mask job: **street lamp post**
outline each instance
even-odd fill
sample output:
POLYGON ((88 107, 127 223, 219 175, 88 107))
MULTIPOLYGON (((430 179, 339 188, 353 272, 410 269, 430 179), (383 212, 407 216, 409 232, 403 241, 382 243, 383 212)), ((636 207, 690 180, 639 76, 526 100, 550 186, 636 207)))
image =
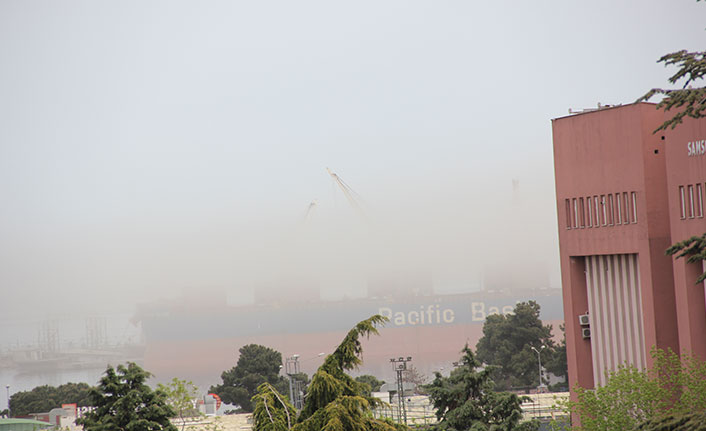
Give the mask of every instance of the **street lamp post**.
POLYGON ((7 410, 8 418, 12 417, 11 416, 10 407, 10 385, 8 384, 6 385, 7 397, 7 410))
POLYGON ((398 418, 399 422, 402 422, 402 416, 406 426, 407 422, 407 417, 404 394, 403 374, 407 369, 407 362, 409 362, 413 359, 410 357, 401 357, 397 358, 391 358, 390 360, 397 374, 397 382, 398 404, 398 418))
POLYGON ((289 381, 289 390, 290 400, 294 406, 297 410, 301 410, 302 406, 298 381, 294 379, 296 375, 300 373, 299 362, 299 354, 295 354, 290 357, 286 359, 286 367, 285 371, 288 377, 289 381))
POLYGON ((532 346, 530 348, 536 352, 538 356, 539 377, 538 390, 538 394, 542 384, 542 371, 541 360, 541 356, 540 352, 547 346, 543 345, 542 345, 539 350, 532 346))

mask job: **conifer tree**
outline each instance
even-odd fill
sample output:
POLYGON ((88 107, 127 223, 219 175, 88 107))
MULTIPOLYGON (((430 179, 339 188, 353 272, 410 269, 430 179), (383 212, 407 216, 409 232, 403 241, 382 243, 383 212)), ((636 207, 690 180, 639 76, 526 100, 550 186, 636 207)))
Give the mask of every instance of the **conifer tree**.
POLYGON ((375 315, 360 322, 351 330, 333 353, 327 356, 324 362, 313 376, 309 386, 304 407, 295 422, 293 418, 293 409, 289 403, 272 385, 261 384, 252 400, 255 405, 253 430, 261 431, 391 431, 408 429, 406 427, 373 418, 371 410, 379 401, 367 395, 368 386, 355 380, 345 372, 357 368, 362 362, 360 357, 362 353, 361 337, 379 334, 376 326, 388 321, 384 316, 375 315))
POLYGON ((495 392, 491 375, 496 367, 490 366, 481 369, 481 364, 467 345, 462 350, 463 355, 459 366, 452 371, 447 378, 436 372, 434 381, 426 387, 440 423, 434 428, 445 431, 463 431, 467 430, 480 431, 525 431, 536 430, 539 425, 535 422, 528 422, 520 423, 522 416, 521 403, 523 399, 515 394, 508 392, 495 392))
POLYGON ((111 366, 108 367, 98 386, 92 390, 90 396, 94 410, 79 418, 76 423, 83 426, 84 431, 177 431, 176 427, 170 423, 169 418, 175 415, 174 410, 166 404, 166 394, 159 390, 153 391, 145 382, 152 375, 134 363, 128 363, 127 367, 120 364, 116 369, 111 366))

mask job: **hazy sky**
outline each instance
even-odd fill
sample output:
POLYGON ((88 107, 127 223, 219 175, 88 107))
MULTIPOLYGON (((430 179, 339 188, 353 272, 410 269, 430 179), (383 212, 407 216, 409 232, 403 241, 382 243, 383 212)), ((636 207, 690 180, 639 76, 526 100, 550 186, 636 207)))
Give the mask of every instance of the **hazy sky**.
POLYGON ((43 303, 71 307, 127 307, 137 300, 150 300, 188 289, 227 289, 231 303, 250 298, 257 285, 300 275, 317 279, 325 297, 359 292, 370 272, 380 267, 420 269, 429 275, 440 292, 477 288, 489 270, 512 258, 542 269, 553 287, 559 286, 550 120, 574 110, 602 104, 631 103, 651 87, 663 86, 672 71, 655 62, 663 54, 680 49, 704 50, 706 7, 692 0, 500 1, 82 1, 1 0, 0 11, 0 315, 16 315, 24 305, 43 303), (339 174, 363 198, 368 221, 362 223, 327 176, 326 166, 339 174), (312 199, 319 204, 306 222, 303 215, 312 199), (512 179, 519 179, 519 192, 513 196, 512 179))

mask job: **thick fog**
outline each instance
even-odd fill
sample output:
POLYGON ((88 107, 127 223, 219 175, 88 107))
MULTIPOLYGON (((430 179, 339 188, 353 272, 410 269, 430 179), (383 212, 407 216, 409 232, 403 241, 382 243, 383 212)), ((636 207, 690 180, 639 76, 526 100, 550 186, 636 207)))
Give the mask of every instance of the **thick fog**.
POLYGON ((221 295, 228 304, 253 303, 259 290, 315 287, 323 300, 366 296, 371 280, 424 280, 438 292, 465 292, 501 285, 516 286, 521 274, 547 287, 560 287, 550 121, 575 109, 634 101, 652 86, 664 86, 671 71, 655 63, 662 54, 680 49, 703 49, 706 8, 692 1, 605 1, 589 2, 402 1, 341 3, 324 1, 188 2, 3 1, 0 5, 0 310, 7 340, 19 337, 7 329, 34 317, 134 313, 136 304, 188 295, 221 295), (352 206, 325 168, 329 167, 356 192, 357 204, 352 206))

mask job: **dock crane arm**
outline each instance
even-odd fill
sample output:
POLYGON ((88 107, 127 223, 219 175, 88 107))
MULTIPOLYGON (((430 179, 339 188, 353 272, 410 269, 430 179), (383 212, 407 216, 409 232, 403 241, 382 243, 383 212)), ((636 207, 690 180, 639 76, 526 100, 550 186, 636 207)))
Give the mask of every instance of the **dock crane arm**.
POLYGON ((341 179, 337 174, 333 172, 328 168, 325 168, 333 180, 338 186, 342 191, 344 195, 353 209, 356 210, 363 219, 367 219, 362 207, 359 202, 360 196, 341 179))

